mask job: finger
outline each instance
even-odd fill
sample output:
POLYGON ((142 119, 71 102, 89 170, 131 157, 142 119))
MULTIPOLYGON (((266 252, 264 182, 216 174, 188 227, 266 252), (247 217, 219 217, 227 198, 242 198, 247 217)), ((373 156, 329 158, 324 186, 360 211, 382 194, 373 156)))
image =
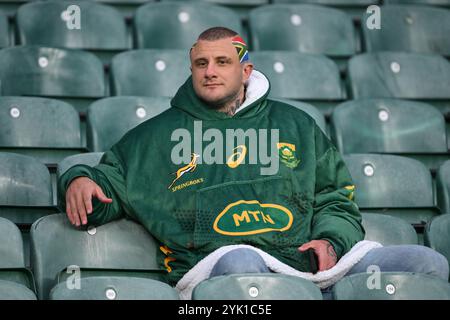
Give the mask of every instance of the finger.
POLYGON ((303 252, 309 249, 315 249, 315 244, 314 240, 311 241, 304 244, 298 248, 299 250, 299 251, 303 252))
POLYGON ((80 196, 76 194, 74 197, 74 207, 75 205, 74 216, 75 224, 77 227, 80 226, 81 222, 80 217, 81 217, 81 213, 80 211, 82 210, 81 205, 82 207, 82 202, 80 202, 80 196))
POLYGON ((76 226, 78 214, 77 211, 76 200, 74 196, 72 195, 69 199, 71 212, 72 214, 72 224, 76 226))
POLYGON ((83 223, 83 225, 87 223, 87 217, 85 205, 84 199, 84 195, 81 193, 80 193, 77 198, 77 202, 78 208, 79 218, 82 225, 83 223))
POLYGON ((112 203, 113 200, 110 198, 106 197, 101 188, 99 187, 97 187, 94 195, 102 202, 105 203, 112 203))
POLYGON ((318 262, 318 269, 319 271, 323 271, 328 269, 329 261, 327 261, 328 259, 328 257, 324 251, 320 250, 321 251, 317 251, 316 254, 318 262))
POLYGON ((66 214, 71 224, 73 225, 72 211, 71 210, 70 203, 66 197, 66 214))
POLYGON ((92 213, 92 195, 88 193, 87 193, 83 195, 83 197, 84 205, 86 209, 86 211, 88 215, 92 213))

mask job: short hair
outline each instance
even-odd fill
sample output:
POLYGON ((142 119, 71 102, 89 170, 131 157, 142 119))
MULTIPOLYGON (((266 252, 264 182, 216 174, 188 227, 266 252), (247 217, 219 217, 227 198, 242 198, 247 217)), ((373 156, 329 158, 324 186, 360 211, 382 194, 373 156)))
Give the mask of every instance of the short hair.
POLYGON ((226 38, 230 38, 235 36, 239 34, 238 33, 228 28, 224 27, 213 27, 204 31, 199 35, 198 40, 214 41, 226 38))

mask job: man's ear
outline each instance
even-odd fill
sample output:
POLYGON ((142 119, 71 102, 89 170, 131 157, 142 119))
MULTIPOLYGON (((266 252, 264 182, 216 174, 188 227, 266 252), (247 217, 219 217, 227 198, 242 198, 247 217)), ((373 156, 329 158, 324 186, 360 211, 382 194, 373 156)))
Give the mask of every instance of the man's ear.
POLYGON ((246 82, 249 78, 253 70, 253 64, 249 62, 245 62, 243 66, 243 81, 246 82))

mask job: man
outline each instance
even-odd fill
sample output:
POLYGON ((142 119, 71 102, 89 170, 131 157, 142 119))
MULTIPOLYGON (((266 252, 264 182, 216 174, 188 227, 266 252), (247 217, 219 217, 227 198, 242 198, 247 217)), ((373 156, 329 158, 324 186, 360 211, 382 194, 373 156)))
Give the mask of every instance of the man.
MULTIPOLYGON (((104 155, 99 165, 94 168, 82 165, 75 166, 60 178, 59 185, 69 220, 76 226, 89 224, 100 225, 125 216, 139 221, 161 244, 158 260, 161 267, 168 271, 168 281, 173 285, 199 261, 218 248, 232 244, 245 244, 257 247, 297 270, 310 271, 309 255, 305 252, 311 248, 317 257, 319 271, 328 270, 364 236, 360 213, 353 199, 354 187, 347 168, 333 145, 309 116, 294 107, 267 99, 270 86, 266 77, 252 68, 244 40, 231 30, 218 27, 209 29, 202 33, 190 53, 192 75, 179 90, 171 102, 172 108, 140 125, 128 133, 104 155), (256 146, 275 154, 268 168, 263 156, 254 150, 256 146), (199 125, 206 134, 198 138, 199 125), (229 141, 230 131, 239 133, 229 141), (252 131, 258 135, 256 140, 248 133, 252 131), (177 155, 183 158, 183 162, 178 161, 177 155), (226 154, 221 163, 221 154, 226 154), (234 140, 242 141, 238 146, 234 140)), ((448 266, 445 258, 428 248, 416 246, 398 246, 374 249, 350 272, 365 272, 368 265, 378 264, 382 271, 414 271, 435 274, 448 279, 448 266)), ((270 272, 258 254, 248 249, 238 249, 225 254, 214 267, 211 276, 234 273, 255 272, 270 272)))

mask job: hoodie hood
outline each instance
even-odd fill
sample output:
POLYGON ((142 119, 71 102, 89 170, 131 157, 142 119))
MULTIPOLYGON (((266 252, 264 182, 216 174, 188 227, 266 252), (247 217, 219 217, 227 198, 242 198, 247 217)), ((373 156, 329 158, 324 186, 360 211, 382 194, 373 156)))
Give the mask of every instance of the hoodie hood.
POLYGON ((219 120, 237 118, 243 118, 255 116, 259 113, 266 107, 267 103, 265 102, 270 90, 270 84, 266 76, 257 70, 253 70, 246 84, 246 98, 243 104, 237 109, 235 114, 231 116, 223 112, 217 111, 211 108, 197 96, 194 90, 192 82, 192 78, 191 75, 180 88, 171 102, 172 107, 180 109, 196 118, 204 120, 219 120))

